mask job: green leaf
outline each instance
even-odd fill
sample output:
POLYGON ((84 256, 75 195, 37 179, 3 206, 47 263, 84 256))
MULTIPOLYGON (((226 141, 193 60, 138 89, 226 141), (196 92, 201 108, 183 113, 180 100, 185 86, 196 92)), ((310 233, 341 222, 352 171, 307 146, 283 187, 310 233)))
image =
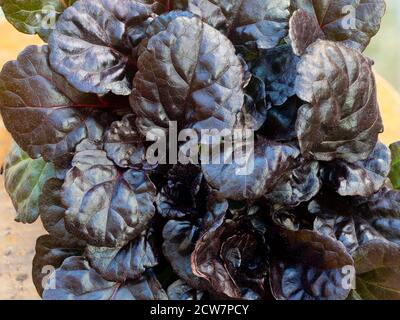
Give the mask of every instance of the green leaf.
POLYGON ((28 34, 38 34, 43 40, 47 40, 48 36, 54 28, 56 20, 66 7, 70 5, 75 1, 71 0, 4 0, 1 3, 5 16, 10 23, 19 31, 28 34))
POLYGON ((389 148, 390 148, 392 154, 392 158, 391 171, 389 175, 389 177, 395 189, 400 189, 400 142, 396 142, 396 143, 391 144, 389 148))
POLYGON ((14 144, 6 160, 5 167, 5 188, 10 196, 17 213, 16 222, 32 223, 39 217, 39 199, 43 185, 47 180, 56 176, 56 171, 54 165, 46 162, 41 158, 33 160, 16 144, 14 144))

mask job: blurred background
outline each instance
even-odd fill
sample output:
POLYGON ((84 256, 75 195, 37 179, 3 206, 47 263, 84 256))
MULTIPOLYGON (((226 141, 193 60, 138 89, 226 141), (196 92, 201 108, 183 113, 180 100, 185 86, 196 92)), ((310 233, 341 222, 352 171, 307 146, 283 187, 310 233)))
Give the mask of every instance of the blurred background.
MULTIPOLYGON (((14 222, 14 209, 3 187, 3 178, 1 175, 0 183, 0 299, 39 299, 32 282, 31 275, 31 266, 36 238, 45 233, 40 221, 32 225, 22 225, 14 222)), ((365 54, 375 60, 375 68, 378 86, 378 97, 385 126, 385 132, 380 139, 387 144, 400 140, 400 94, 396 91, 400 89, 400 0, 387 0, 387 11, 382 23, 380 32, 373 39, 365 54)), ((16 59, 17 54, 30 44, 43 44, 39 37, 22 34, 15 29, 5 20, 0 8, 0 69, 6 61, 16 59)), ((0 166, 3 162, 4 156, 8 151, 11 140, 0 119, 0 166)))
POLYGON ((386 0, 387 6, 386 16, 384 17, 380 32, 373 38, 370 45, 365 52, 367 55, 375 60, 375 70, 396 88, 400 90, 400 38, 399 34, 400 28, 400 0, 386 0))

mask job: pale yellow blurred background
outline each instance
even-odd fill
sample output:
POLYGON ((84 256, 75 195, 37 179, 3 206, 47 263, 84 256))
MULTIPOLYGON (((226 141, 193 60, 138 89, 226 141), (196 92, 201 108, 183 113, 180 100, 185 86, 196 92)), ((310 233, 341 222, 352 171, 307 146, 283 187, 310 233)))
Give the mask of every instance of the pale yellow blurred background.
MULTIPOLYGON (((33 225, 21 225, 13 221, 14 210, 10 201, 3 188, 3 177, 0 178, 0 299, 35 299, 39 298, 33 286, 31 276, 31 264, 34 253, 35 238, 45 233, 39 221, 33 225)), ((377 73, 378 95, 386 130, 380 139, 387 144, 400 140, 400 96, 394 88, 400 88, 400 38, 398 34, 400 27, 400 0, 387 0, 388 10, 379 35, 374 38, 366 53, 370 57, 376 60, 374 68, 377 73)), ((43 42, 38 37, 23 34, 18 32, 4 19, 0 9, 0 69, 6 61, 15 59, 18 53, 30 44, 40 44, 43 42)), ((11 139, 0 120, 0 160, 2 164, 4 156, 8 150, 11 139)))

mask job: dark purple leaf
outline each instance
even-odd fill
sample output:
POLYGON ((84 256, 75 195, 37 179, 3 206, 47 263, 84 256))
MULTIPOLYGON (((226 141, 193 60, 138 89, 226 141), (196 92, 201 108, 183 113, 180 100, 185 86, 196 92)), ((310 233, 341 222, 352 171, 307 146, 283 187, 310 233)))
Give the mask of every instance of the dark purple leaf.
POLYGON ((288 174, 270 191, 265 196, 265 198, 276 205, 289 206, 297 206, 301 203, 311 200, 319 191, 321 187, 321 182, 319 176, 319 163, 316 161, 309 161, 301 159, 298 166, 295 168, 288 174))
POLYGON ((318 39, 327 39, 319 24, 317 19, 315 19, 315 16, 311 15, 302 9, 300 9, 295 11, 290 19, 289 24, 289 36, 293 50, 294 54, 299 56, 303 55, 308 47, 318 39))
POLYGON ((300 221, 298 218, 295 213, 283 209, 279 210, 274 209, 271 215, 272 220, 275 225, 280 227, 286 230, 296 231, 300 231, 301 225, 300 221))
POLYGON ((131 91, 131 86, 130 82, 135 70, 135 58, 133 54, 133 50, 143 38, 147 24, 146 20, 161 12, 163 8, 159 1, 147 0, 101 0, 97 1, 85 0, 79 0, 64 11, 57 22, 56 27, 49 39, 49 45, 51 49, 50 62, 55 71, 65 76, 70 83, 82 92, 91 92, 99 94, 105 94, 111 92, 121 95, 129 95, 131 91))
POLYGON ((72 168, 67 174, 63 187, 63 202, 67 209, 65 218, 67 230, 76 236, 94 246, 113 247, 122 246, 140 235, 143 230, 147 228, 149 222, 155 214, 153 203, 156 191, 154 186, 145 173, 139 171, 131 170, 120 172, 117 168, 106 156, 105 152, 93 150, 80 152, 73 159, 72 168))
POLYGON ((29 46, 19 55, 17 60, 7 63, 0 74, 0 104, 2 117, 7 128, 17 143, 33 158, 43 157, 47 161, 53 161, 61 157, 67 156, 73 153, 76 145, 86 138, 96 141, 100 139, 103 133, 103 129, 96 116, 95 108, 105 107, 97 96, 81 93, 69 85, 64 78, 51 70, 48 61, 48 47, 29 46))
POLYGON ((399 217, 395 218, 385 217, 378 217, 380 218, 372 219, 371 223, 374 228, 384 237, 391 242, 395 243, 400 246, 400 219, 399 217))
POLYGON ((45 290, 42 297, 46 300, 168 300, 167 296, 154 274, 150 271, 137 280, 133 280, 122 283, 112 282, 103 279, 95 270, 91 268, 87 260, 82 257, 70 257, 55 271, 55 288, 45 290))
POLYGON ((367 47, 371 39, 378 31, 380 27, 381 19, 384 15, 386 6, 384 0, 341 0, 337 1, 327 0, 316 1, 312 0, 292 0, 292 9, 299 9, 291 16, 289 34, 296 54, 301 55, 304 53, 307 47, 319 39, 325 39, 340 42, 349 47, 357 50, 362 51, 367 47))
POLYGON ((154 267, 159 263, 155 252, 154 251, 154 245, 149 231, 144 231, 140 236, 130 242, 122 248, 112 248, 88 246, 85 253, 92 267, 105 279, 110 281, 123 282, 129 279, 137 279, 148 269, 154 267))
POLYGON ((178 121, 179 129, 191 127, 198 129, 213 129, 232 128, 236 120, 236 115, 242 107, 244 96, 242 87, 243 77, 242 65, 235 53, 235 49, 228 39, 219 32, 203 22, 199 18, 183 15, 171 20, 168 15, 157 18, 155 23, 159 23, 163 28, 154 28, 157 32, 149 39, 146 47, 138 60, 138 72, 135 77, 131 100, 132 109, 138 116, 138 128, 143 135, 156 128, 168 129, 169 121, 178 121))
POLYGON ((36 242, 35 253, 33 260, 32 270, 33 282, 40 296, 44 292, 42 291, 54 284, 54 273, 55 269, 60 267, 64 260, 72 256, 78 256, 82 254, 84 249, 84 245, 71 241, 65 241, 65 239, 60 239, 53 236, 45 235, 38 238, 36 242))
POLYGON ((265 141, 258 141, 255 146, 248 145, 247 152, 241 152, 241 158, 237 158, 233 157, 233 162, 230 164, 224 164, 224 159, 227 155, 223 151, 221 154, 220 164, 202 164, 202 169, 206 179, 210 185, 217 189, 223 197, 235 200, 256 199, 261 197, 273 188, 279 180, 293 165, 294 160, 298 157, 299 153, 298 149, 294 146, 265 141))
POLYGON ((191 266, 191 255, 194 250, 194 247, 199 235, 199 228, 187 221, 181 221, 171 220, 164 226, 163 233, 164 242, 162 246, 164 255, 170 263, 175 273, 184 281, 193 288, 202 288, 204 285, 201 280, 193 274, 191 266))
POLYGON ((315 215, 314 226, 314 230, 326 236, 328 236, 343 243, 349 253, 353 254, 360 246, 372 240, 384 240, 383 236, 376 230, 373 227, 365 217, 366 213, 365 209, 355 207, 354 203, 345 198, 328 193, 319 195, 316 199, 311 202, 308 207, 309 212, 315 215))
POLYGON ((368 198, 356 198, 355 204, 362 207, 362 210, 367 217, 370 218, 384 217, 389 218, 400 218, 400 191, 394 190, 390 187, 385 185, 376 193, 368 198))
POLYGON ((288 27, 290 0, 235 0, 231 1, 215 0, 188 0, 188 10, 200 16, 208 24, 224 32, 235 44, 246 45, 252 48, 268 49, 274 47, 286 36, 288 27))
POLYGON ((104 149, 107 153, 107 155, 114 163, 123 168, 141 167, 145 161, 145 138, 140 135, 137 131, 135 123, 136 119, 134 115, 130 114, 123 117, 122 121, 117 121, 113 123, 108 131, 106 131, 104 141, 104 149))
POLYGON ((351 289, 343 289, 342 285, 344 276, 340 269, 328 270, 310 267, 307 266, 301 263, 295 264, 287 264, 284 262, 277 262, 272 265, 270 271, 270 283, 275 299, 280 300, 342 300, 346 299, 351 289))
POLYGON ((320 215, 315 219, 314 224, 314 230, 318 232, 323 235, 328 236, 339 241, 343 243, 349 253, 352 253, 358 248, 359 244, 357 236, 356 227, 353 218, 348 216, 332 215, 320 215))
POLYGON ((62 203, 61 196, 62 188, 64 181, 56 178, 52 178, 47 181, 43 186, 41 195, 39 199, 39 209, 40 217, 44 227, 49 234, 54 238, 61 242, 71 242, 78 240, 66 230, 64 219, 66 210, 62 203))
POLYGON ((325 183, 330 185, 342 196, 359 196, 368 197, 379 191, 384 184, 390 170, 391 157, 389 149, 382 143, 378 142, 375 148, 366 160, 358 161, 354 163, 349 163, 339 160, 334 161, 323 165, 321 171, 321 176, 325 183))
POLYGON ((272 263, 270 269, 270 283, 273 295, 276 299, 283 300, 341 300, 346 299, 352 287, 344 285, 346 275, 343 271, 343 267, 351 268, 353 265, 353 261, 343 245, 339 242, 331 238, 312 231, 304 230, 295 232, 291 231, 285 231, 280 236, 280 244, 274 250, 276 257, 272 263))
POLYGON ((387 267, 400 267, 400 248, 398 245, 383 241, 378 239, 376 240, 372 240, 364 244, 355 252, 354 257, 355 266, 358 274, 361 274, 369 272, 375 269, 387 267))
MULTIPOLYGON (((215 231, 209 232, 202 236, 196 244, 196 246, 191 258, 192 269, 195 275, 208 281, 213 289, 218 293, 223 294, 231 298, 240 298, 241 292, 232 276, 224 265, 224 261, 220 256, 221 245, 223 244, 221 237, 224 231, 223 226, 215 231)), ((231 256, 240 259, 240 253, 233 252, 231 256)))
POLYGON ((262 299, 266 294, 264 286, 267 272, 267 264, 265 248, 265 240, 263 234, 258 232, 254 224, 255 217, 239 219, 234 221, 230 220, 221 221, 214 226, 207 230, 197 242, 191 261, 194 274, 206 280, 209 284, 213 293, 218 296, 226 296, 232 298, 255 299, 262 299))
POLYGON ((308 210, 316 216, 314 223, 314 230, 338 240, 344 244, 351 254, 360 246, 369 242, 378 240, 385 242, 389 241, 400 245, 400 221, 399 216, 392 212, 388 214, 383 211, 371 211, 366 204, 356 207, 348 208, 346 203, 339 204, 340 199, 333 200, 331 199, 326 199, 325 203, 322 198, 318 198, 309 204, 308 210))
POLYGON ((378 139, 378 134, 382 132, 383 128, 377 101, 375 80, 371 67, 371 61, 356 51, 337 43, 319 40, 309 48, 298 65, 298 76, 296 82, 296 93, 303 100, 309 103, 301 107, 298 114, 296 129, 303 157, 312 158, 322 161, 330 161, 336 159, 341 159, 351 163, 367 159, 375 147, 378 139))

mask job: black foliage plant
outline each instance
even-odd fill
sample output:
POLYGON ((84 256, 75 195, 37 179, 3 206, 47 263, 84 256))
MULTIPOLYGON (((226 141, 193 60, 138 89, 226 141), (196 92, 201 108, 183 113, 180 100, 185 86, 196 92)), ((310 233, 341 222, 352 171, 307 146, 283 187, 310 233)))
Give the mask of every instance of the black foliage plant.
MULTIPOLYGON (((378 140, 383 130, 371 60, 361 53, 378 31, 385 8, 384 0, 313 1, 309 0, 175 0, 82 0, 72 1, 44 0, 2 0, 1 5, 7 19, 21 32, 40 35, 49 44, 27 47, 15 60, 6 64, 0 74, 0 108, 4 123, 16 142, 5 163, 5 185, 17 212, 17 222, 31 223, 40 218, 48 234, 37 239, 32 278, 39 293, 45 299, 161 299, 194 300, 218 299, 285 300, 400 299, 400 190, 399 143, 387 147, 378 140), (255 139, 220 153, 210 163, 201 158, 189 163, 151 162, 146 156, 153 146, 146 137, 171 132, 170 122, 175 122, 178 130, 250 129, 255 139), (242 147, 250 147, 253 157, 251 162, 244 154, 233 162, 223 161, 242 147), (42 24, 50 5, 54 25, 42 24)), ((197 141, 198 151, 210 147, 202 141, 197 141)))

